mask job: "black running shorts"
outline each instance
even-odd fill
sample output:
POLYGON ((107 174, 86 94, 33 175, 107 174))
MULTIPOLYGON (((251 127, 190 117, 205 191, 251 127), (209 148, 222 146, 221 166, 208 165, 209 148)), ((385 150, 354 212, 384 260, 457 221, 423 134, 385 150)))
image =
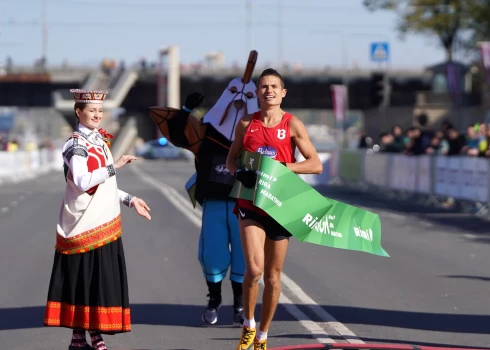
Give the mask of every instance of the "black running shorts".
POLYGON ((264 228, 266 235, 270 240, 277 241, 288 239, 292 236, 286 229, 281 226, 278 222, 268 215, 264 216, 259 214, 253 210, 239 207, 238 210, 238 216, 239 220, 251 220, 255 221, 260 224, 264 228))

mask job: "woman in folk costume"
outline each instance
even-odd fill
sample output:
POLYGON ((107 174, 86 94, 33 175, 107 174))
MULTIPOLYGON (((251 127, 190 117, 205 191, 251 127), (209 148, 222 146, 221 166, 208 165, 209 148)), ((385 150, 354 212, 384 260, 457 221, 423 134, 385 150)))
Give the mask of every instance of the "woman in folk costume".
POLYGON ((131 327, 127 280, 124 251, 121 237, 122 233, 120 203, 135 209, 138 214, 150 220, 149 208, 143 200, 117 188, 116 171, 137 158, 130 155, 124 155, 114 162, 109 148, 111 135, 106 134, 103 129, 98 129, 103 116, 102 103, 108 93, 105 91, 70 90, 75 100, 74 110, 79 123, 77 129, 63 147, 63 154, 66 182, 65 191, 58 220, 54 261, 48 293, 44 326, 66 327, 73 329, 72 341, 68 349, 107 349, 100 334, 113 334, 130 331, 131 327), (90 334, 92 346, 88 345, 86 338, 86 330, 90 334))

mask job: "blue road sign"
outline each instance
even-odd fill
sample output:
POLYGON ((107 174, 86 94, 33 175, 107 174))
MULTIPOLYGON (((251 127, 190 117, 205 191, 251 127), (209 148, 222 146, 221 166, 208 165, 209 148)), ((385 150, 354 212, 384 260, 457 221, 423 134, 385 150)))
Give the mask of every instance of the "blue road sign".
POLYGON ((373 42, 375 43, 371 43, 370 52, 370 56, 372 61, 377 62, 385 62, 389 60, 389 43, 387 42, 373 42))

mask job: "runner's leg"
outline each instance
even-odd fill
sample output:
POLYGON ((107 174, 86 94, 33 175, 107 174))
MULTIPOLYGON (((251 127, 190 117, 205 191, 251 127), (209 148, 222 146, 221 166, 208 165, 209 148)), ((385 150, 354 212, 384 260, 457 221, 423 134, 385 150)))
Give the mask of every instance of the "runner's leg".
POLYGON ((264 289, 262 305, 262 311, 260 321, 260 333, 265 333, 266 336, 275 312, 281 291, 281 281, 280 277, 288 247, 289 239, 272 240, 267 236, 265 243, 264 284, 264 289))

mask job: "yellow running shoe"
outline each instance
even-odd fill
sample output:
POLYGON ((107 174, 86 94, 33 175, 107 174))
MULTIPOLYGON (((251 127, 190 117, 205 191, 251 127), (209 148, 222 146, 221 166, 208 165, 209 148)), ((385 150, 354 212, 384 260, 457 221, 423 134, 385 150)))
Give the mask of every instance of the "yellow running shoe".
POLYGON ((255 349, 254 345, 254 341, 256 333, 256 329, 254 328, 252 329, 248 327, 244 326, 242 329, 242 333, 240 341, 238 345, 237 346, 236 350, 251 350, 255 349))
POLYGON ((266 342, 267 344, 267 339, 262 340, 264 341, 259 341, 259 340, 255 338, 254 343, 254 350, 265 350, 267 349, 266 342))

